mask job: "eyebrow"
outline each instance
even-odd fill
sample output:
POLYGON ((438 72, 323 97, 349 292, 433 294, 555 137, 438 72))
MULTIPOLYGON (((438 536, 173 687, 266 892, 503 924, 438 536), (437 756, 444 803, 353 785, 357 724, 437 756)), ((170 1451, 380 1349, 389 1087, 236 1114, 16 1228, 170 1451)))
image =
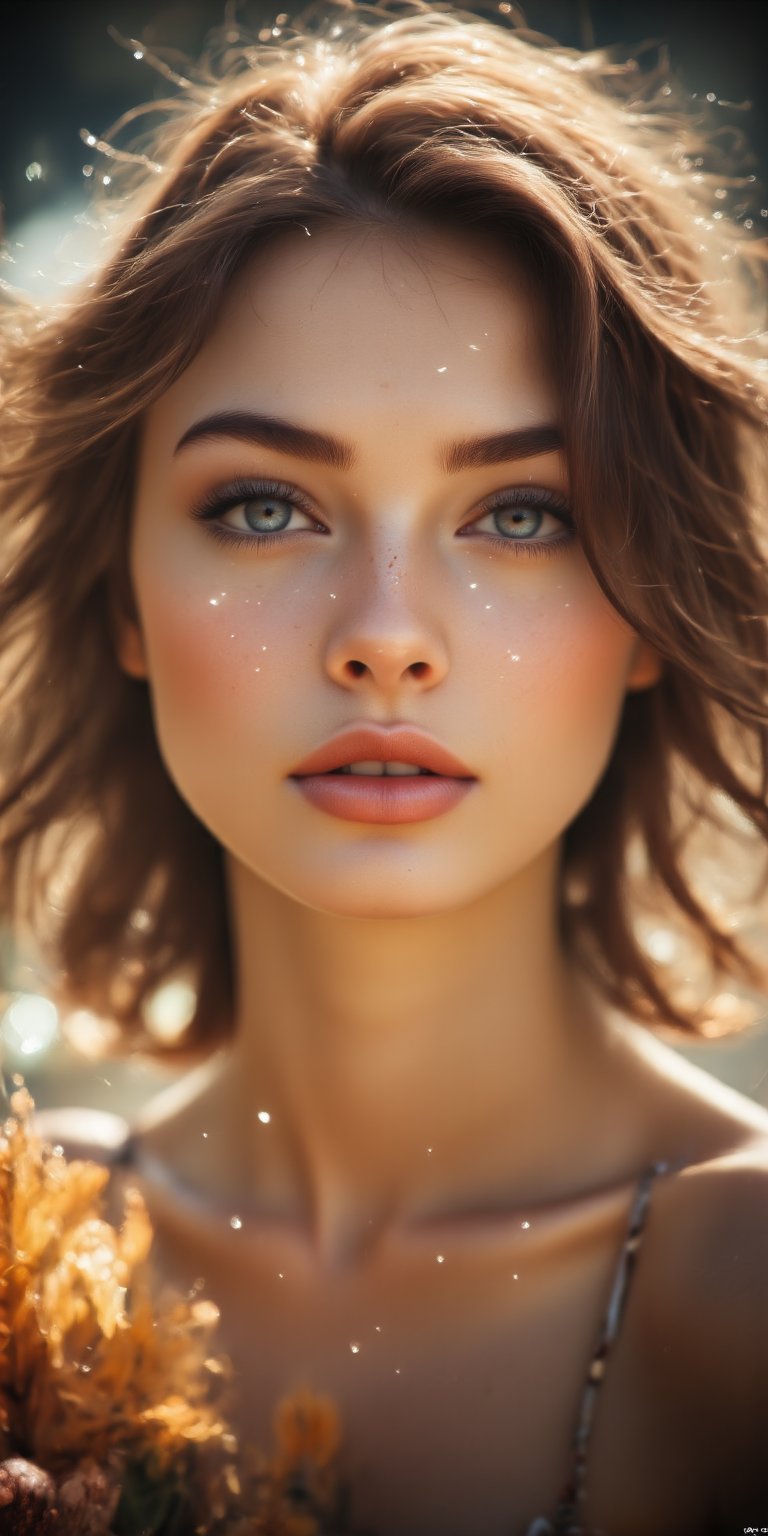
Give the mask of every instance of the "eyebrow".
MULTIPOLYGON (((348 470, 358 461, 354 446, 345 440, 277 418, 250 412, 235 411, 214 414, 195 422, 185 431, 174 449, 174 456, 194 443, 230 438, 253 443, 337 469, 348 470)), ((467 469, 527 458, 561 450, 563 445, 562 435, 555 424, 545 423, 479 437, 467 438, 441 445, 438 457, 440 467, 449 475, 467 469)))

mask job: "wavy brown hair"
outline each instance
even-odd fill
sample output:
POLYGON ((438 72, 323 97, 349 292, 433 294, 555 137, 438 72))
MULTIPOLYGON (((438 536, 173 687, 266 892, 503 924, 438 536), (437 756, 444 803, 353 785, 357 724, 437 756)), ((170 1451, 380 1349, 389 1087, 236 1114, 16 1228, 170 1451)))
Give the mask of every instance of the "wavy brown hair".
POLYGON ((611 1000, 636 1017, 694 1032, 700 1018, 654 962, 637 935, 632 859, 641 851, 656 884, 719 973, 753 974, 730 926, 710 911, 687 870, 680 785, 697 816, 713 816, 724 796, 766 840, 767 580, 762 547, 766 408, 755 325, 754 237, 724 214, 754 177, 734 177, 716 192, 700 140, 706 125, 681 110, 660 66, 648 77, 602 53, 578 54, 508 26, 416 3, 405 7, 350 6, 242 52, 225 73, 186 83, 148 153, 135 149, 139 187, 123 195, 121 237, 93 282, 42 316, 10 304, 4 364, 2 519, 4 566, 0 612, 0 906, 15 924, 32 924, 67 996, 138 1028, 148 994, 182 965, 195 967, 200 990, 189 1043, 208 1043, 230 1027, 233 1005, 221 849, 175 791, 157 749, 146 685, 121 673, 114 649, 115 614, 129 611, 128 546, 137 437, 143 413, 190 363, 209 332, 234 273, 280 229, 342 222, 479 232, 524 262, 544 295, 551 322, 575 517, 587 559, 610 603, 664 660, 660 684, 627 698, 611 763, 590 802, 569 828, 564 843, 563 935, 611 1000))

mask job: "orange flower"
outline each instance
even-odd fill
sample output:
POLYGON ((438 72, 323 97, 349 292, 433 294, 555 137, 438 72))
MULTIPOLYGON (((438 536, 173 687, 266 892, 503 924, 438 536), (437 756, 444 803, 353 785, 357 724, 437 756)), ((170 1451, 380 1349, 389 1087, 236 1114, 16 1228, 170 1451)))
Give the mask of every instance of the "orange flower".
POLYGON ((211 1357, 218 1312, 212 1303, 169 1295, 155 1302, 148 1261, 152 1231, 139 1191, 128 1191, 120 1230, 108 1224, 101 1209, 110 1172, 89 1162, 71 1161, 44 1146, 28 1127, 32 1102, 25 1090, 13 1095, 12 1114, 0 1133, 0 1456, 22 1453, 53 1471, 73 1464, 85 1451, 102 1462, 116 1449, 133 1458, 148 1458, 161 1471, 188 1445, 220 1441, 229 1428, 215 1403, 230 1378, 226 1362, 211 1357))
POLYGON ((242 1458, 224 1412, 232 1376, 229 1362, 213 1352, 219 1310, 210 1301, 166 1290, 158 1295, 150 1267, 151 1227, 140 1192, 127 1190, 120 1228, 107 1222, 103 1208, 110 1172, 90 1162, 72 1161, 42 1143, 30 1128, 32 1101, 24 1089, 11 1098, 12 1114, 0 1129, 0 1460, 22 1458, 54 1476, 60 1500, 97 1500, 101 1531, 119 1486, 134 1499, 156 1486, 162 1493, 183 1487, 192 1499, 198 1536, 341 1536, 336 1518, 340 1494, 334 1464, 342 1435, 334 1402, 303 1387, 279 1403, 274 1418, 276 1449, 271 1460, 255 1449, 242 1458))
POLYGON ((339 1416, 333 1401, 328 1397, 315 1395, 308 1387, 303 1387, 293 1394, 282 1399, 275 1410, 274 1428, 278 1449, 273 1465, 278 1476, 284 1476, 296 1467, 308 1462, 320 1467, 326 1467, 338 1452, 341 1439, 339 1416))

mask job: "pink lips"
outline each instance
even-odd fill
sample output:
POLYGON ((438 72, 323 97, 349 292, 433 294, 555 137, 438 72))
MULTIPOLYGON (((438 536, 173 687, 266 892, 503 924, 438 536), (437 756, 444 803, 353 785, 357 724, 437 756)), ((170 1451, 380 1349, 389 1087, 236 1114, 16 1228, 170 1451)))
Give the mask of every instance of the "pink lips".
POLYGON ((289 775, 303 795, 316 808, 340 819, 377 824, 402 824, 432 819, 447 812, 461 801, 476 780, 470 769, 450 752, 414 727, 379 728, 363 727, 343 731, 300 762, 289 775), (427 770, 424 775, 401 776, 375 776, 344 774, 335 771, 361 761, 401 762, 427 770))

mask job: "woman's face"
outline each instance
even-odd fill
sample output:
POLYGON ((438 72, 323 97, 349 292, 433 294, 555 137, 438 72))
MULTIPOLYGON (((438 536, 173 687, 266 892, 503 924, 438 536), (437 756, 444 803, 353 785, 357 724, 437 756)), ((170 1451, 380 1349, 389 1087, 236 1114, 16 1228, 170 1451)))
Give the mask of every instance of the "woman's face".
MULTIPOLYGON (((138 622, 121 627, 120 654, 125 670, 148 678, 161 753, 182 797, 232 856, 269 885, 311 907, 345 915, 390 916, 445 911, 498 889, 547 855, 589 798, 609 759, 626 690, 654 682, 657 662, 604 600, 569 523, 567 468, 557 446, 559 412, 535 296, 515 265, 479 243, 430 234, 406 243, 378 230, 308 232, 298 225, 237 277, 209 340, 187 371, 147 414, 141 445, 131 563, 138 622), (320 772, 304 771, 307 756, 348 729, 410 727, 460 760, 439 777, 380 774, 387 744, 351 742, 335 756, 368 764, 370 775, 334 772, 333 751, 320 772), (264 417, 337 441, 331 445, 265 426, 264 417)), ((420 753, 414 739, 396 743, 395 756, 406 767, 420 753)))

